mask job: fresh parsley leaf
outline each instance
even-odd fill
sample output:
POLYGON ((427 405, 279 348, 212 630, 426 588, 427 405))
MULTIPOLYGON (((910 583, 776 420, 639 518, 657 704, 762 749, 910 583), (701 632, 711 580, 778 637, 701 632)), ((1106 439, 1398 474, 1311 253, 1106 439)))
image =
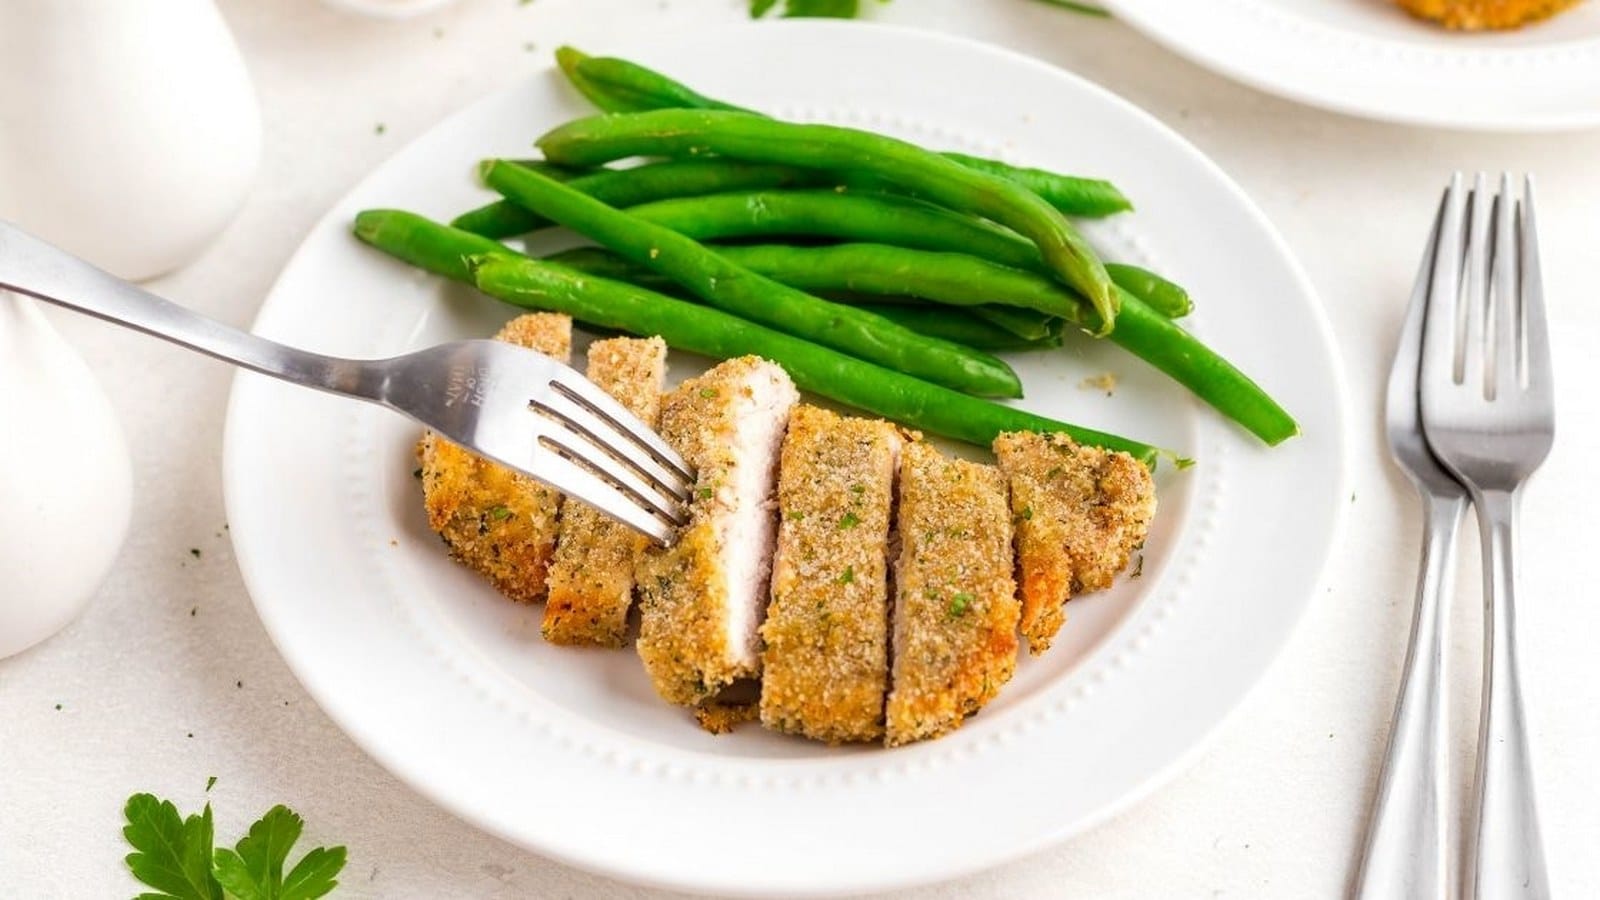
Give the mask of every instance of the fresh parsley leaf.
POLYGON ((285 877, 282 891, 279 895, 279 900, 314 900, 332 891, 338 884, 336 877, 346 863, 346 849, 342 845, 329 848, 318 846, 301 859, 285 877))
POLYGON ((953 595, 948 608, 950 618, 957 618, 965 615, 971 605, 976 599, 973 594, 965 592, 958 592, 953 595))
POLYGON ((838 526, 838 530, 847 530, 852 529, 860 523, 860 518, 852 512, 847 512, 839 519, 838 526))
POLYGON ((284 867, 291 849, 303 830, 303 819, 285 806, 277 805, 250 827, 248 834, 237 843, 234 849, 217 849, 214 858, 216 877, 232 896, 242 900, 313 900, 331 891, 338 883, 335 879, 345 862, 344 847, 317 848, 309 853, 285 876, 284 867))
POLYGON ((223 889, 212 873, 212 850, 214 827, 210 806, 206 806, 202 813, 183 818, 171 802, 160 800, 147 792, 131 796, 125 807, 124 838, 136 849, 124 859, 134 877, 158 892, 142 894, 140 900, 223 900, 223 889))
POLYGON ((778 0, 751 0, 750 7, 750 14, 752 18, 758 18, 769 12, 775 5, 778 0))

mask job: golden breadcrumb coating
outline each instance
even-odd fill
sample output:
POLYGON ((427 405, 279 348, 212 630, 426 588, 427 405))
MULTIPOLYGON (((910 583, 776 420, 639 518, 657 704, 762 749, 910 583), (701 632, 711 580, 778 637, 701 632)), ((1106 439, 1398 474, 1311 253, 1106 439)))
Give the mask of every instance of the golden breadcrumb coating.
POLYGON ((1581 0, 1397 0, 1401 6, 1416 16, 1441 23, 1447 28, 1465 30, 1511 29, 1549 17, 1576 5, 1581 0))
POLYGON ((898 526, 901 549, 895 573, 896 599, 893 614, 893 686, 887 703, 886 744, 894 746, 947 733, 993 698, 1013 674, 1018 647, 1016 629, 1020 612, 1013 575, 1011 518, 1003 475, 995 467, 944 457, 927 444, 913 443, 903 449, 900 469, 898 526))
POLYGON ((1157 505, 1150 471, 1130 455, 1077 444, 1065 434, 1007 433, 996 438, 993 448, 1010 485, 1022 606, 1020 629, 1035 656, 1045 651, 1065 620, 1064 603, 1077 594, 1108 588, 1133 551, 1142 546, 1157 505))
MULTIPOLYGON (((418 445, 425 505, 431 527, 441 536, 455 559, 486 577, 498 590, 516 602, 532 603, 545 594, 546 575, 557 535, 557 516, 561 495, 526 476, 472 453, 431 432, 425 432, 418 445)), ((535 350, 565 363, 571 354, 571 321, 566 315, 538 313, 519 316, 504 326, 495 338, 535 350)))
POLYGON ((758 720, 759 716, 756 702, 729 703, 711 701, 695 709, 694 713, 698 724, 706 731, 718 735, 730 733, 735 730, 738 725, 758 720))
MULTIPOLYGON (((556 644, 620 647, 625 641, 628 613, 633 597, 635 567, 650 539, 582 502, 569 499, 561 508, 560 535, 548 579, 549 589, 542 627, 543 637, 556 644)), ((668 347, 660 337, 642 338, 618 338, 593 342, 588 349, 587 377, 651 427, 658 421, 668 347)))
POLYGON ((760 555, 756 570, 764 594, 766 557, 771 546, 725 546, 723 542, 744 537, 727 533, 727 522, 744 503, 760 502, 767 518, 775 517, 770 490, 759 502, 739 495, 739 469, 753 464, 768 468, 769 481, 775 480, 776 442, 772 443, 772 459, 744 460, 742 419, 756 414, 761 401, 751 386, 765 379, 781 379, 783 416, 798 397, 782 368, 752 355, 722 362, 701 376, 686 381, 663 397, 659 432, 696 471, 697 479, 690 505, 690 519, 671 548, 648 550, 639 566, 638 583, 641 623, 637 649, 659 694, 670 703, 694 707, 714 698, 726 685, 759 675, 759 654, 748 653, 744 635, 729 633, 736 591, 749 587, 732 584, 727 565, 728 553, 760 555))
POLYGON ((885 421, 846 417, 812 406, 799 406, 791 417, 781 456, 778 495, 780 522, 772 575, 770 605, 761 632, 765 643, 760 715, 765 726, 830 742, 878 740, 883 736, 883 713, 888 674, 888 545, 895 472, 903 439, 897 426, 885 421))

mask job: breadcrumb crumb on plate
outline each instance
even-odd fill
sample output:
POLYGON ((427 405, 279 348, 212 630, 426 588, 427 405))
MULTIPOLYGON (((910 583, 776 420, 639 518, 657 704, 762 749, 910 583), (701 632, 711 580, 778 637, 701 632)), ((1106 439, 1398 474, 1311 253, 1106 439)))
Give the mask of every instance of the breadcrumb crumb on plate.
MULTIPOLYGON (((533 603, 545 597, 547 572, 556 542, 560 493, 518 472, 485 459, 427 431, 418 443, 424 499, 430 527, 441 536, 453 558, 484 576, 505 596, 520 603, 533 603)), ((519 316, 506 324, 494 338, 546 354, 565 364, 570 356, 572 328, 570 318, 560 314, 536 313, 519 316)))
POLYGON ((882 736, 887 670, 889 536, 896 467, 904 439, 898 426, 886 421, 843 416, 805 404, 794 411, 782 450, 778 490, 780 521, 767 617, 761 631, 764 645, 760 718, 767 727, 830 742, 879 740, 882 736))
POLYGON ((714 697, 723 687, 760 673, 758 624, 766 601, 771 551, 776 533, 774 496, 779 449, 798 393, 788 375, 776 364, 751 356, 726 361, 676 387, 663 401, 660 432, 696 471, 697 479, 690 505, 690 521, 672 548, 648 550, 638 569, 641 633, 636 647, 659 695, 673 704, 696 706, 714 697))
POLYGON ((893 614, 893 684, 886 710, 886 743, 890 746, 936 737, 955 729, 995 696, 1013 674, 1018 647, 1016 631, 1020 613, 1013 573, 1011 520, 1004 479, 996 467, 945 457, 926 443, 912 443, 902 450, 898 526, 901 548, 895 573, 896 599, 893 614))
MULTIPOLYGON (((549 588, 542 626, 543 637, 556 644, 619 647, 625 642, 628 614, 634 594, 636 566, 650 540, 580 501, 564 502, 560 516, 560 534, 549 575, 549 588)), ((652 428, 658 420, 666 365, 667 346, 660 337, 645 338, 617 338, 592 342, 587 353, 587 377, 652 428)))
POLYGON ((1034 656, 1045 651, 1065 621, 1064 603, 1075 595, 1110 587, 1116 574, 1126 567, 1131 553, 1142 545, 1156 510, 1155 488, 1149 470, 1129 455, 1079 445, 1063 434, 1008 433, 999 436, 992 447, 1009 482, 1021 596, 1020 628, 1034 656))

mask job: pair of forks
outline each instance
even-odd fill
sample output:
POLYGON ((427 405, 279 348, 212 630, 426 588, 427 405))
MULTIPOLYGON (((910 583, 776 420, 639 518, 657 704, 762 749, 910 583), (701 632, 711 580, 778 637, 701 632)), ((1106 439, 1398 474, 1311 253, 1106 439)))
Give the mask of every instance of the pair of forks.
POLYGON ((119 279, 0 220, 0 287, 120 324, 234 364, 296 384, 381 405, 404 414, 451 441, 579 499, 665 545, 683 522, 694 475, 681 457, 644 423, 579 373, 539 353, 503 342, 484 340, 451 342, 389 359, 354 360, 307 352, 228 327, 119 279))
POLYGON ((1476 509, 1484 558, 1485 646, 1475 788, 1476 810, 1467 838, 1462 895, 1474 899, 1550 897, 1531 770, 1515 638, 1515 553, 1519 501, 1523 485, 1548 455, 1554 436, 1553 384, 1530 177, 1519 202, 1510 175, 1503 175, 1495 195, 1481 173, 1469 191, 1457 173, 1443 196, 1407 312, 1387 392, 1386 428, 1392 454, 1424 498, 1426 531, 1411 639, 1382 776, 1353 893, 1358 898, 1440 898, 1448 895, 1446 706, 1442 673, 1446 623, 1440 597, 1450 594, 1456 532, 1469 504, 1476 509))

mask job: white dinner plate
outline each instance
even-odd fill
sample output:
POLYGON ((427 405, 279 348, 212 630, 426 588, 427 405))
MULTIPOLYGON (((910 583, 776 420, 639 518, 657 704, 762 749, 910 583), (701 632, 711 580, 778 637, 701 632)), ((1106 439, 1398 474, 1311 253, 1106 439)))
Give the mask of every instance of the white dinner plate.
MULTIPOLYGON (((260 617, 290 666, 329 715, 385 767, 458 816, 522 846, 607 875, 689 891, 788 896, 889 888, 956 876, 1029 853, 1091 826, 1174 772, 1262 675, 1313 595, 1347 501, 1341 384, 1329 332, 1311 288, 1277 234, 1234 184, 1196 150, 1144 113, 1085 81, 1030 59, 957 39, 856 24, 788 23, 719 30, 684 40, 613 48, 719 96, 795 118, 857 124, 943 147, 1115 178, 1140 208, 1090 231, 1110 255, 1148 264, 1186 283, 1199 303, 1192 326, 1258 378, 1298 416, 1306 434, 1274 450, 1263 447, 1115 348, 1074 340, 1070 349, 1015 358, 1036 410, 1142 438, 1195 456, 1195 468, 1159 472, 1161 511, 1144 553, 1141 576, 1071 603, 1071 619, 1049 655, 1022 661, 1012 685, 966 727, 943 739, 899 749, 830 747, 749 727, 721 738, 701 732, 686 713, 657 701, 633 652, 566 650, 539 639, 540 609, 514 606, 449 559, 424 522, 412 451, 418 428, 389 412, 242 374, 235 383, 226 431, 225 482, 232 541, 260 617), (1106 371, 1118 376, 1113 397, 1083 382, 1106 371)), ((588 109, 552 70, 466 108, 396 155, 344 198, 310 233, 260 310, 257 333, 322 352, 377 357, 452 338, 487 335, 511 313, 494 301, 407 268, 356 242, 347 228, 357 210, 381 205, 446 217, 486 199, 472 181, 473 162, 486 155, 526 156, 533 136, 588 109)), ((697 364, 675 359, 680 378, 697 364)))
POLYGON ((1600 125, 1600 3, 1589 2, 1549 20, 1509 32, 1459 33, 1413 19, 1390 0, 1105 0, 1118 17, 1181 55, 1227 76, 1290 99, 1354 115, 1397 122, 1481 130, 1524 131, 1566 130, 1600 125))

